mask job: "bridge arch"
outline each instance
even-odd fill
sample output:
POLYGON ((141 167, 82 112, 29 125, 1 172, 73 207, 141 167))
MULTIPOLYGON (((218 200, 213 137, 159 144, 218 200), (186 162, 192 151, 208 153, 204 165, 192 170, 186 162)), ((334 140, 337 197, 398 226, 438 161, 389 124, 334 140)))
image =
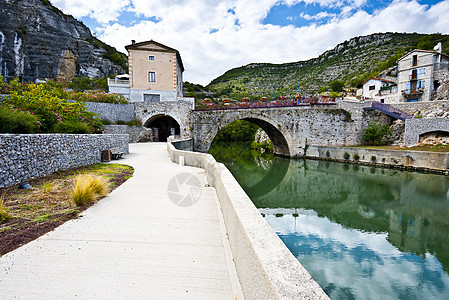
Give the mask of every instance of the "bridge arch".
POLYGON ((166 114, 154 114, 156 115, 149 116, 143 124, 144 127, 150 128, 154 130, 154 134, 158 141, 162 142, 167 141, 167 138, 171 135, 180 135, 181 127, 181 122, 177 120, 173 116, 166 114))
POLYGON ((291 150, 293 147, 293 140, 288 131, 284 129, 273 120, 260 115, 248 113, 238 112, 237 114, 233 113, 223 114, 219 121, 212 124, 208 124, 208 126, 203 126, 202 133, 203 131, 204 136, 195 147, 197 151, 208 152, 209 149, 212 142, 220 130, 232 122, 239 120, 245 120, 255 124, 265 131, 272 142, 274 153, 283 156, 291 156, 291 150))

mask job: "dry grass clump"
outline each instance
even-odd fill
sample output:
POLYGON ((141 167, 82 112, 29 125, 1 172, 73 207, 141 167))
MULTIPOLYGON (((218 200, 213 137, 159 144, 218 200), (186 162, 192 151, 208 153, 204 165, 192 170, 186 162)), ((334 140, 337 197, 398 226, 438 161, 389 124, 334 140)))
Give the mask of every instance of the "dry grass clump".
POLYGON ((5 194, 1 194, 3 195, 0 195, 0 223, 9 219, 10 217, 6 209, 5 198, 5 194))
POLYGON ((54 187, 54 183, 52 182, 45 182, 42 187, 42 192, 46 194, 50 192, 53 188, 54 187))
POLYGON ((93 201, 96 197, 108 195, 108 189, 106 180, 99 176, 94 175, 90 174, 81 174, 76 177, 75 187, 74 185, 72 196, 72 199, 77 206, 82 206, 87 204, 93 201))

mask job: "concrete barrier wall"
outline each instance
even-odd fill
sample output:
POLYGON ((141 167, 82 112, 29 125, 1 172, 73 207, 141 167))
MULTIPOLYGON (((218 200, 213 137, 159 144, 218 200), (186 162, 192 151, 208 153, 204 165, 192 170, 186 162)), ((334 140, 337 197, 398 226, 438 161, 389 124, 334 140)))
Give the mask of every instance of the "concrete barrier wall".
POLYGON ((213 156, 209 154, 178 150, 170 143, 167 143, 168 152, 172 161, 178 164, 180 156, 184 157, 184 164, 191 166, 206 169, 208 183, 215 188, 219 199, 235 265, 245 299, 330 299, 291 253, 269 225, 263 218, 257 209, 230 172, 223 164, 216 162, 213 156))
POLYGON ((64 170, 96 163, 101 162, 101 150, 111 149, 117 146, 122 152, 129 153, 128 135, 98 134, 0 134, 0 187, 10 186, 30 179, 49 175, 58 170, 64 170))
POLYGON ((437 152, 413 151, 378 149, 347 147, 315 146, 310 144, 305 157, 312 158, 317 158, 329 160, 335 160, 345 162, 368 163, 375 165, 380 165, 402 167, 410 169, 426 169, 444 172, 448 171, 449 167, 449 153, 437 152), (345 153, 349 153, 349 158, 345 158, 345 153), (358 158, 354 156, 358 154, 358 158))

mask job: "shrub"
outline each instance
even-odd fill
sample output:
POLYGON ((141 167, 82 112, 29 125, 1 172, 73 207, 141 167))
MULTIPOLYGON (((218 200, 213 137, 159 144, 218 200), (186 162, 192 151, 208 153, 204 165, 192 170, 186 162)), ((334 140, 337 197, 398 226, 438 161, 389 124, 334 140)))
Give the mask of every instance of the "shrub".
POLYGON ((114 123, 117 125, 126 125, 126 122, 122 120, 118 120, 114 123))
POLYGON ((328 150, 326 153, 326 157, 329 158, 330 156, 330 152, 328 150))
POLYGON ((380 145, 381 143, 385 143, 387 139, 391 136, 392 132, 392 130, 389 126, 385 125, 383 125, 380 123, 374 123, 370 122, 368 126, 365 130, 362 136, 362 140, 367 143, 371 145, 380 145))
POLYGON ((360 158, 360 157, 357 153, 353 155, 354 160, 359 160, 360 158))
POLYGON ((347 152, 345 152, 344 155, 344 159, 348 160, 350 158, 350 154, 347 152))
POLYGON ((376 156, 372 155, 374 156, 371 156, 371 161, 374 162, 376 161, 376 156))
POLYGON ((93 201, 96 197, 100 196, 104 196, 108 193, 107 189, 106 182, 102 177, 89 174, 82 175, 77 175, 76 180, 72 195, 72 199, 77 206, 82 206, 88 204, 93 201))
POLYGON ((102 119, 101 122, 103 125, 108 125, 112 124, 111 121, 110 121, 107 119, 102 119))
POLYGON ((22 134, 31 133, 35 133, 39 131, 39 126, 38 117, 29 112, 16 109, 11 106, 4 105, 0 107, 0 133, 24 133, 22 134))
POLYGON ((92 133, 92 129, 87 126, 86 124, 80 122, 76 122, 64 121, 59 123, 58 123, 54 126, 53 127, 50 132, 55 133, 78 134, 87 134, 92 133))
POLYGON ((134 126, 141 127, 142 125, 142 121, 139 119, 136 118, 130 121, 126 122, 126 125, 130 126, 134 126))

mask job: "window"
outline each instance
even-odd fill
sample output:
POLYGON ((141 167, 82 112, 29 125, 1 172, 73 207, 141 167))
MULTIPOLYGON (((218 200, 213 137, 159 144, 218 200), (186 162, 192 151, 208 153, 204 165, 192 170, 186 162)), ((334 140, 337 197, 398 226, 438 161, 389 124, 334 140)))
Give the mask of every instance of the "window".
POLYGON ((375 90, 375 85, 371 85, 370 87, 369 85, 369 90, 375 90))
POLYGON ((153 56, 149 56, 149 61, 154 61, 155 59, 155 57, 153 56))
POLYGON ((416 80, 417 78, 417 70, 415 69, 413 69, 411 73, 411 78, 409 79, 413 80, 416 80))
POLYGON ((425 75, 425 68, 420 68, 419 71, 419 75, 425 75))
POLYGON ((412 60, 412 66, 417 66, 418 59, 418 55, 413 55, 412 60))
POLYGON ((156 82, 156 73, 154 72, 149 72, 148 75, 148 81, 151 82, 156 82))

